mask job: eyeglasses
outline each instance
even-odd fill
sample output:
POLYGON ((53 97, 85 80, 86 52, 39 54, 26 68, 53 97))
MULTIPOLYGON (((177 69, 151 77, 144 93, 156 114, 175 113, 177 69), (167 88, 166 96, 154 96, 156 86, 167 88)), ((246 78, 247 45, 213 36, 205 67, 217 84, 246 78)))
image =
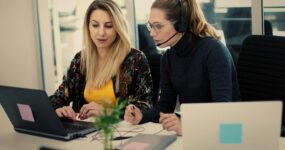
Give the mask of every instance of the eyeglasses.
POLYGON ((156 33, 159 33, 164 26, 164 25, 158 23, 152 24, 151 25, 148 21, 148 23, 146 23, 146 26, 149 31, 150 33, 152 28, 156 33))

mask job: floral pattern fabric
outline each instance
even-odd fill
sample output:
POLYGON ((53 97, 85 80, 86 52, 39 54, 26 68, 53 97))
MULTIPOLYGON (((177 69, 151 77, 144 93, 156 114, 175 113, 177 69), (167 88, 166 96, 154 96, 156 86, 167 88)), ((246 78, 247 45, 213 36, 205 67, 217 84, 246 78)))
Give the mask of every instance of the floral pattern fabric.
MULTIPOLYGON (((119 85, 119 92, 115 94, 117 98, 121 100, 128 100, 127 104, 131 103, 135 105, 143 111, 143 112, 153 107, 151 102, 152 96, 152 79, 149 65, 146 56, 141 51, 134 49, 133 48, 129 54, 126 57, 120 68, 119 85)), ((55 110, 56 109, 64 106, 68 106, 72 102, 74 102, 72 106, 75 112, 79 112, 80 108, 87 103, 83 96, 84 90, 86 84, 85 75, 80 72, 80 64, 81 52, 78 52, 73 59, 67 72, 67 74, 63 77, 63 81, 53 95, 52 94, 49 98, 55 110)), ((112 77, 113 83, 116 83, 116 77, 112 77)))

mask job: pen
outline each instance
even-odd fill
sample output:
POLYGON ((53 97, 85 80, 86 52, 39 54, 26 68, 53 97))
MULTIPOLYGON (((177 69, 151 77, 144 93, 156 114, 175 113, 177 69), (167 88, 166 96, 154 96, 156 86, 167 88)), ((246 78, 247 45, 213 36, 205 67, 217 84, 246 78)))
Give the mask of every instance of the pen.
MULTIPOLYGON (((131 114, 134 118, 135 117, 135 113, 132 111, 131 114)), ((135 108, 136 107, 132 106, 132 110, 134 110, 135 108)))

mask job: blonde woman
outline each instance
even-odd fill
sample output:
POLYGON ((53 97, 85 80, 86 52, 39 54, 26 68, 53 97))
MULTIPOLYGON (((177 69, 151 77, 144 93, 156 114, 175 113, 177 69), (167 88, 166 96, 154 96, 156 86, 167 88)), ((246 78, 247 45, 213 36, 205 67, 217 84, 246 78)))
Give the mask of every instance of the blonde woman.
POLYGON ((83 34, 83 40, 84 46, 83 50, 77 53, 72 61, 67 73, 64 77, 62 83, 52 96, 50 96, 50 100, 58 116, 71 119, 76 119, 77 112, 80 119, 85 119, 91 116, 100 115, 105 103, 113 104, 117 99, 127 100, 131 100, 130 102, 142 111, 147 110, 153 106, 150 101, 152 97, 152 79, 148 62, 145 56, 141 51, 131 48, 127 24, 124 16, 118 5, 111 0, 95 0, 90 5, 86 12, 84 21, 83 34), (73 102, 73 106, 69 106, 70 102, 73 102))
POLYGON ((232 58, 227 48, 219 41, 219 37, 215 29, 206 21, 201 9, 195 0, 155 0, 152 5, 148 23, 147 24, 150 33, 157 45, 162 48, 168 46, 172 47, 162 56, 161 66, 160 89, 161 87, 160 99, 155 107, 148 111, 141 110, 135 106, 131 105, 127 107, 125 115, 126 120, 134 124, 142 123, 149 121, 160 122, 165 130, 174 131, 179 135, 182 135, 180 121, 179 117, 173 113, 178 99, 180 103, 224 102, 226 101, 239 100, 239 89, 237 80, 236 71, 232 58))

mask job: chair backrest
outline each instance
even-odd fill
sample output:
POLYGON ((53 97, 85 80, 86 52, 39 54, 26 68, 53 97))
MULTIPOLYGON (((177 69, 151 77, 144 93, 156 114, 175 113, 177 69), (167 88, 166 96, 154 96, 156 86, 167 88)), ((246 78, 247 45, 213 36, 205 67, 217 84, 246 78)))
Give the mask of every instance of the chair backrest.
POLYGON ((140 51, 141 50, 147 55, 154 53, 157 53, 157 50, 156 45, 147 28, 146 25, 142 24, 139 24, 138 27, 139 46, 140 51))
POLYGON ((266 100, 283 100, 283 128, 285 125, 284 102, 285 102, 285 37, 273 36, 252 35, 245 39, 242 46, 242 50, 239 57, 237 65, 238 80, 240 85, 241 99, 245 101, 266 100))

